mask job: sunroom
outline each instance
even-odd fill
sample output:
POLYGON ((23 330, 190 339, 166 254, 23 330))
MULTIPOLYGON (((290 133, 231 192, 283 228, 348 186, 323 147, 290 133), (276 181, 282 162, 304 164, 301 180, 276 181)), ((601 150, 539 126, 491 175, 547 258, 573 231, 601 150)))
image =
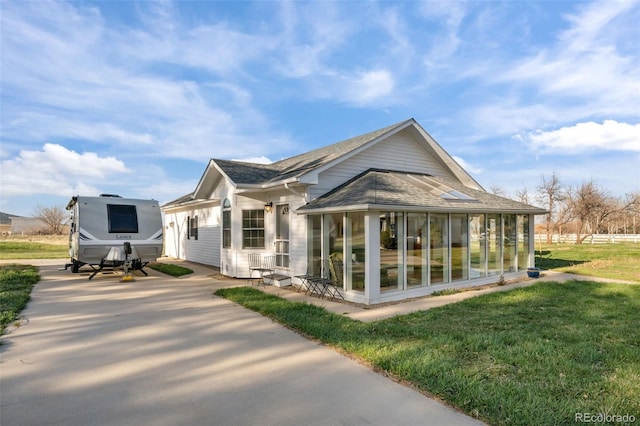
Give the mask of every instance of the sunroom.
POLYGON ((533 232, 534 215, 544 213, 544 210, 464 186, 456 182, 424 174, 370 169, 321 197, 298 209, 297 213, 307 215, 307 253, 308 271, 314 273, 319 264, 316 259, 338 259, 342 266, 344 295, 346 300, 368 304, 376 304, 426 295, 441 290, 474 286, 498 281, 501 275, 508 279, 523 275, 534 262, 533 232))

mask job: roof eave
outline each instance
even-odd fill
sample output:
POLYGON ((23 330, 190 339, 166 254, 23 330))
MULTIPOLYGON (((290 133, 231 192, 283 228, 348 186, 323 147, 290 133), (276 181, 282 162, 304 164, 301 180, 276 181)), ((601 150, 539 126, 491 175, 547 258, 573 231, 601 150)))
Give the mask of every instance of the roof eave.
POLYGON ((479 214, 494 213, 525 214, 541 215, 548 213, 544 210, 535 208, 529 209, 509 209, 489 208, 486 206, 480 206, 477 208, 457 208, 454 206, 426 206, 404 205, 370 204, 344 205, 315 208, 304 206, 296 210, 296 213, 300 215, 305 214, 317 214, 360 211, 388 211, 411 212, 457 213, 479 214))
POLYGON ((259 184, 236 184, 237 193, 248 192, 258 190, 272 189, 280 186, 284 187, 286 185, 291 184, 300 183, 298 177, 292 177, 292 178, 259 184))

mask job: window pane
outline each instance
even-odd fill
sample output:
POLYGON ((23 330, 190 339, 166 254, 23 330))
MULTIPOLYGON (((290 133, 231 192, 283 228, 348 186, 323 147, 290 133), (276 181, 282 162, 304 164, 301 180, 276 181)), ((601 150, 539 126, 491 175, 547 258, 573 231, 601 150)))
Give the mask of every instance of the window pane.
POLYGON ((470 274, 470 278, 478 278, 486 276, 486 241, 485 218, 484 214, 478 215, 471 215, 469 219, 470 246, 470 261, 471 267, 470 274))
POLYGON ((396 290, 403 288, 404 280, 404 213, 390 212, 380 214, 380 284, 382 292, 396 290))
POLYGON ((518 215, 518 266, 519 270, 524 270, 529 267, 529 215, 518 215))
POLYGON ((501 243, 502 239, 501 222, 501 218, 500 214, 489 214, 487 217, 487 230, 488 276, 499 275, 501 272, 502 261, 501 263, 501 243))
POLYGON ((261 209, 257 210, 243 210, 243 248, 264 248, 264 210, 261 209))
POLYGON ((449 282, 449 247, 448 224, 448 215, 444 214, 430 214, 430 268, 431 284, 445 283, 449 282))
POLYGON ((516 224, 516 215, 506 214, 502 216, 504 221, 503 240, 503 272, 515 272, 517 269, 516 246, 516 233, 517 229, 516 224))
POLYGON ((136 206, 134 205, 117 205, 107 204, 109 233, 138 233, 138 224, 136 206))
POLYGON ((343 217, 342 213, 324 214, 325 225, 324 230, 325 243, 326 251, 323 256, 326 260, 330 257, 335 257, 342 260, 343 256, 344 233, 343 232, 343 217))
MULTIPOLYGON (((231 247, 231 211, 226 209, 223 213, 223 248, 227 248, 231 247)), ((226 198, 224 202, 228 201, 226 198)))
POLYGON ((365 229, 365 215, 361 212, 355 213, 347 213, 347 228, 349 233, 346 238, 347 250, 347 261, 343 263, 346 269, 347 281, 347 290, 364 291, 365 287, 365 229))
POLYGON ((322 230, 321 226, 322 220, 322 216, 318 215, 313 216, 309 216, 308 221, 307 250, 307 273, 313 275, 319 275, 320 271, 322 242, 322 230))
POLYGON ((427 256, 428 252, 427 227, 427 213, 407 213, 407 288, 423 286, 427 286, 427 256))
POLYGON ((452 280, 468 280, 468 220, 466 214, 451 214, 451 270, 452 280))

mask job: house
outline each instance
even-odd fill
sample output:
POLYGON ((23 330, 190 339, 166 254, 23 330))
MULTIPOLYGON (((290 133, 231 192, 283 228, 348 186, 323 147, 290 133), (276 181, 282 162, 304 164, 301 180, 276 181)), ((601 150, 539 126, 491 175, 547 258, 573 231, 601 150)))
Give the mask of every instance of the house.
POLYGON ((346 301, 374 304, 424 295, 443 289, 466 287, 497 281, 502 274, 506 279, 523 274, 534 263, 534 214, 544 214, 545 210, 487 193, 413 118, 391 126, 267 165, 216 159, 210 161, 194 191, 161 207, 165 215, 165 255, 220 267, 222 274, 232 277, 249 277, 249 253, 276 255, 276 273, 285 278, 279 284, 300 284, 298 277, 308 272, 317 273, 321 260, 338 259, 342 266, 340 279, 346 301))

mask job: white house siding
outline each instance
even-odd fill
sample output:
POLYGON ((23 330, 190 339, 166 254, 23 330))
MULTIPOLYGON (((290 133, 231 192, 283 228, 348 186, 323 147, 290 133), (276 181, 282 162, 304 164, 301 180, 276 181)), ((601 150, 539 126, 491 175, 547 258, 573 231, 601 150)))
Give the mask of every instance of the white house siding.
POLYGON ((193 208, 176 211, 165 212, 165 227, 164 231, 165 255, 172 257, 219 267, 220 263, 220 233, 220 206, 206 206, 199 208, 193 208), (198 240, 192 237, 187 239, 188 225, 187 218, 198 215, 198 240))
POLYGON ((275 229, 276 225, 275 216, 276 206, 282 204, 289 204, 290 234, 290 241, 289 252, 290 264, 289 268, 278 268, 275 272, 289 276, 303 273, 306 269, 306 224, 305 217, 296 214, 295 210, 305 204, 304 198, 287 191, 281 191, 277 193, 261 194, 264 199, 257 199, 239 195, 230 199, 232 206, 232 249, 222 249, 221 266, 221 272, 225 275, 241 278, 249 278, 248 254, 253 253, 258 253, 262 255, 275 255, 275 229), (265 248, 247 249, 242 248, 242 211, 250 209, 263 209, 266 202, 273 202, 273 209, 271 213, 265 213, 265 248))
POLYGON ((425 173, 440 177, 455 178, 440 162, 436 160, 427 152, 427 148, 422 144, 417 142, 405 132, 400 133, 378 143, 362 152, 319 174, 318 185, 310 187, 310 200, 315 199, 357 175, 371 168, 394 170, 401 170, 409 172, 425 173))
POLYGON ((186 241, 186 259, 194 262, 220 267, 221 227, 219 226, 208 226, 204 227, 200 226, 198 232, 198 240, 191 238, 186 241))

